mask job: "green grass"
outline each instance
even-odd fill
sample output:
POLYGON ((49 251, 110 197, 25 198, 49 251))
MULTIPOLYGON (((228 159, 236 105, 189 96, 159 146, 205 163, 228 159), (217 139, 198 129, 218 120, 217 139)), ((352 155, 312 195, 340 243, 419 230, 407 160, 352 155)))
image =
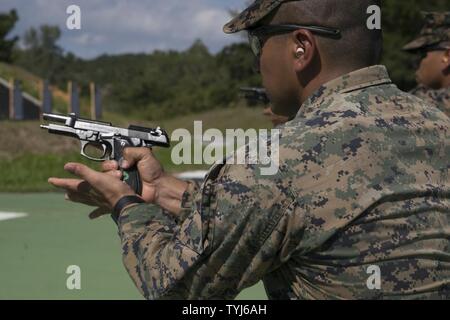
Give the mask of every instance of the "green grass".
MULTIPOLYGON (((62 200, 64 195, 57 193, 44 193, 42 194, 0 194, 0 211, 28 213, 28 217, 4 221, 0 221, 0 299, 142 299, 122 264, 120 244, 115 225, 108 216, 92 221, 87 218, 91 208, 62 200), (81 269, 81 290, 67 290, 66 285, 67 275, 66 270, 69 265, 78 265, 81 269)), ((239 295, 238 299, 267 299, 261 283, 253 287, 245 290, 239 295)))
MULTIPOLYGON (((69 162, 75 162, 82 163, 96 170, 100 169, 99 163, 91 161, 83 157, 78 153, 63 154, 65 155, 47 154, 42 155, 38 154, 23 154, 11 159, 0 159, 0 192, 40 192, 55 191, 54 187, 47 183, 48 177, 73 178, 77 178, 64 170, 64 165, 69 162)), ((174 165, 171 161, 171 151, 167 149, 155 151, 156 156, 161 162, 167 172, 174 173, 189 170, 199 170, 209 168, 205 165, 187 165, 180 166, 174 165)))
POLYGON ((25 153, 10 160, 4 160, 0 159, 0 166, 1 170, 0 177, 0 191, 5 192, 11 192, 50 191, 55 189, 47 183, 49 177, 74 177, 62 169, 67 162, 78 162, 86 164, 98 170, 98 164, 92 162, 81 156, 77 153, 61 155, 51 154, 38 155, 25 153))

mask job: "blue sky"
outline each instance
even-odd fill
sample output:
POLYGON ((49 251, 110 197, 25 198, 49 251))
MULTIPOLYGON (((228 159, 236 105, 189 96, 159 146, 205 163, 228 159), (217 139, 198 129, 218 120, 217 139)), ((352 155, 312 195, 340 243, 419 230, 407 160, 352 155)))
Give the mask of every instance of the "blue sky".
POLYGON ((61 28, 62 36, 59 44, 65 51, 70 51, 83 58, 91 58, 106 53, 110 54, 127 53, 150 52, 156 49, 163 50, 172 49, 183 50, 189 47, 198 38, 202 39, 212 52, 216 52, 226 45, 241 40, 239 36, 222 34, 222 26, 230 19, 228 8, 241 9, 245 7, 246 0, 0 0, 0 12, 8 11, 13 8, 17 9, 20 19, 12 34, 22 36, 25 31, 31 27, 37 27, 43 24, 57 25, 61 28), (81 10, 82 30, 68 30, 66 26, 66 8, 73 4, 80 6, 81 10))

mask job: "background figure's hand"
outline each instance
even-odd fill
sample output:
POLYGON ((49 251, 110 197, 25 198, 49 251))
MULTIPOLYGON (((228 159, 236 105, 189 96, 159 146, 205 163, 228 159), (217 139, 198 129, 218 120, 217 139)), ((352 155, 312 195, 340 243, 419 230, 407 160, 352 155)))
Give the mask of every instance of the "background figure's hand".
POLYGON ((267 117, 272 123, 274 127, 281 125, 287 122, 290 119, 287 117, 274 114, 270 106, 266 108, 265 108, 263 112, 263 115, 267 117))
MULTIPOLYGON (((156 182, 164 175, 164 171, 160 163, 153 155, 149 148, 136 148, 130 147, 124 149, 123 154, 124 160, 121 165, 123 169, 128 169, 132 167, 136 164, 141 180, 143 188, 141 197, 148 203, 154 203, 156 196, 156 182)), ((107 172, 115 176, 121 177, 121 172, 117 161, 106 161, 102 163, 102 171, 107 172)))

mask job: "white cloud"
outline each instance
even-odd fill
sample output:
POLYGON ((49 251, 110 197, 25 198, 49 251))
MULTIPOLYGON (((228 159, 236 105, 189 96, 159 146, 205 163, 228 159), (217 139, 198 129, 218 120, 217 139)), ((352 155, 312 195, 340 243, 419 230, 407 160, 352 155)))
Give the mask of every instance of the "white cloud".
POLYGON ((82 45, 80 46, 85 46, 100 45, 106 41, 107 39, 106 37, 102 35, 97 35, 88 33, 84 33, 76 37, 74 37, 73 41, 77 44, 82 45))

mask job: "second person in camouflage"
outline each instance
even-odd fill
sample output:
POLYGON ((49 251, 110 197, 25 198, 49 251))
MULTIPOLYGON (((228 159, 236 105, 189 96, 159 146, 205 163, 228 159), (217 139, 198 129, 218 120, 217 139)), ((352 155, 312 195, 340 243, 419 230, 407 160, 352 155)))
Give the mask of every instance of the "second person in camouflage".
POLYGON ((404 50, 412 53, 421 55, 419 68, 416 73, 416 76, 419 86, 411 91, 411 93, 438 107, 450 117, 450 12, 425 12, 424 15, 425 24, 419 36, 411 42, 404 46, 404 50))

